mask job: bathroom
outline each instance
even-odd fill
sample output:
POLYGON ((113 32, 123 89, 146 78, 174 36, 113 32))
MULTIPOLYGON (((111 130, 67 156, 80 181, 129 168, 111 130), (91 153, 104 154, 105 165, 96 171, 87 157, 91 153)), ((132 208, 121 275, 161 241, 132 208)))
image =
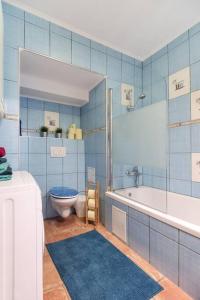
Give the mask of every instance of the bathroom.
POLYGON ((195 1, 170 1, 166 3, 135 1, 127 1, 127 7, 109 2, 113 18, 112 22, 104 7, 97 2, 63 1, 58 5, 47 0, 42 3, 26 0, 12 1, 2 1, 0 53, 1 57, 0 80, 0 224, 2 239, 0 250, 0 299, 13 300, 95 299, 200 299, 200 145, 199 141, 200 133, 200 51, 200 19, 197 13, 200 5, 195 1), (136 25, 133 30, 128 22, 132 19, 136 25), (145 17, 141 25, 141 12, 145 9, 145 17), (162 20, 168 17, 171 24, 163 24, 162 20), (181 4, 182 16, 176 14, 181 4), (92 26, 87 26, 90 12, 92 26), (99 17, 94 5, 99 5, 99 17), (152 13, 156 21, 150 23, 152 13), (141 34, 135 29, 141 26, 141 34), (118 31, 113 33, 114 25, 118 31))

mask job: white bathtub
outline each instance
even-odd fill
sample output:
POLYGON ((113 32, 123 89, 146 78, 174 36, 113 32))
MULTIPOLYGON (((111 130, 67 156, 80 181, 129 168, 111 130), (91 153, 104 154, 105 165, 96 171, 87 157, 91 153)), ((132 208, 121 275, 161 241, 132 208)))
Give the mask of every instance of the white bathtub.
POLYGON ((192 197, 169 192, 145 186, 142 186, 138 188, 132 187, 134 188, 121 189, 114 192, 106 192, 107 196, 137 210, 155 218, 170 225, 182 230, 186 232, 200 238, 200 199, 192 197))

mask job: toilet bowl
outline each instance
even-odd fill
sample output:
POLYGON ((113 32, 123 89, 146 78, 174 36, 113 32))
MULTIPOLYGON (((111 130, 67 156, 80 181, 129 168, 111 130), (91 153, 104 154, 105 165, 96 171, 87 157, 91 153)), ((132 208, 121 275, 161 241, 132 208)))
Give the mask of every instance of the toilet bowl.
POLYGON ((78 191, 75 191, 77 190, 66 187, 61 187, 55 187, 50 190, 49 193, 52 205, 52 206, 57 212, 61 217, 66 218, 71 214, 73 206, 74 206, 77 200, 78 196, 78 191))

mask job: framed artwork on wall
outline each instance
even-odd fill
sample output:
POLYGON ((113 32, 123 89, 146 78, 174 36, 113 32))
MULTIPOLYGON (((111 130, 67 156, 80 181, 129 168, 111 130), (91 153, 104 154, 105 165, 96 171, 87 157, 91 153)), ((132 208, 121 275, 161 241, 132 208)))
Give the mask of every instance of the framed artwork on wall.
POLYGON ((46 125, 49 129, 49 131, 55 131, 59 126, 59 113, 55 112, 47 111, 45 111, 44 120, 45 118, 45 127, 46 125))

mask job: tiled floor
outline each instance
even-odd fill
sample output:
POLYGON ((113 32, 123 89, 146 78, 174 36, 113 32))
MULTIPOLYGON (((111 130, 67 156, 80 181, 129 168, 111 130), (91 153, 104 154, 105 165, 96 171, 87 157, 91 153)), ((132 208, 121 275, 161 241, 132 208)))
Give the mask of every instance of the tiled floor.
MULTIPOLYGON (((106 238, 122 252, 132 260, 146 272, 163 286, 164 290, 153 298, 155 300, 191 300, 191 298, 160 273, 152 266, 148 263, 121 241, 109 232, 101 224, 95 229, 106 238)), ((45 221, 45 225, 46 243, 53 242, 84 233, 93 229, 94 227, 91 225, 86 226, 83 222, 74 215, 72 215, 66 221, 62 221, 58 218, 45 221)), ((50 257, 47 250, 45 250, 44 259, 44 300, 64 300, 71 299, 50 257)))

